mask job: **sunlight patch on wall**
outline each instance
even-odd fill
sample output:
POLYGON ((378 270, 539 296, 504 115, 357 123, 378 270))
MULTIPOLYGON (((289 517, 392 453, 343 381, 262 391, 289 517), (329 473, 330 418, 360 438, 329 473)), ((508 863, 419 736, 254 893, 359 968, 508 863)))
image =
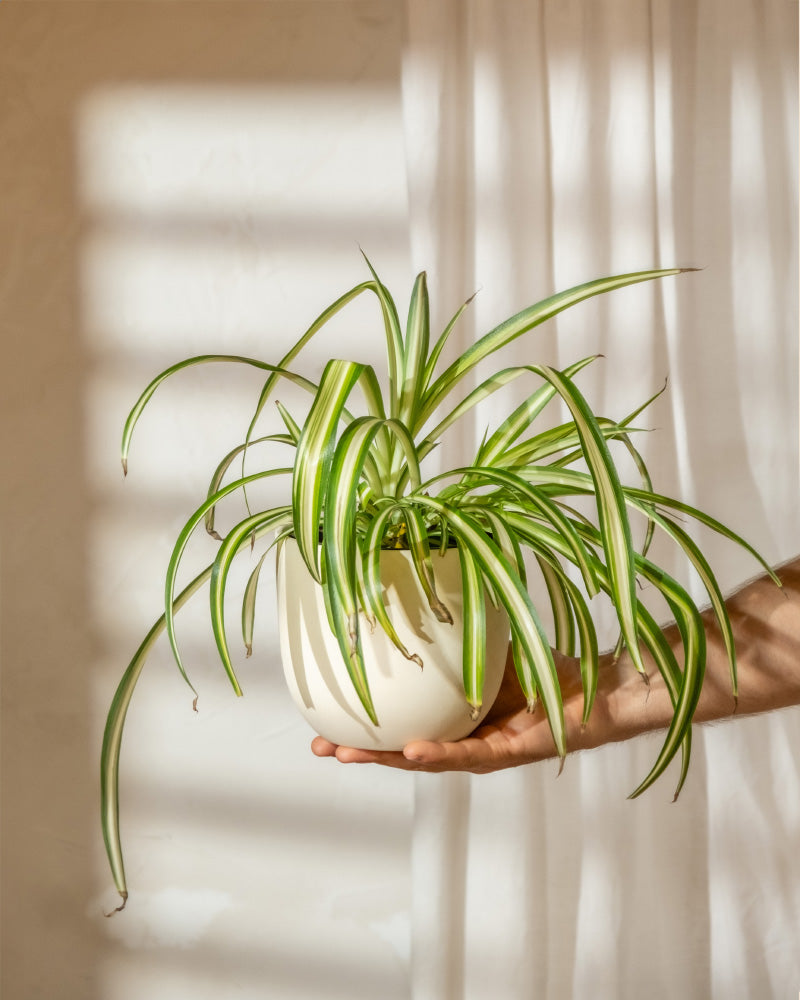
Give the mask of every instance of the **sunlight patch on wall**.
MULTIPOLYGON (((222 353, 276 362, 329 303, 370 275, 357 248, 363 246, 389 287, 410 290, 406 183, 399 87, 328 83, 323 86, 108 86, 86 97, 76 121, 79 187, 84 216, 80 281, 82 333, 90 363, 86 381, 86 480, 94 502, 86 571, 99 649, 96 694, 99 731, 116 684, 138 642, 163 609, 164 573, 176 534, 203 498, 218 459, 242 441, 265 375, 252 368, 220 363, 185 371, 159 388, 135 432, 127 481, 119 465, 119 442, 126 414, 149 379, 166 366, 191 355, 222 353)), ((203 592, 178 616, 179 643, 200 696, 199 717, 162 638, 144 672, 128 719, 122 766, 122 811, 132 901, 111 935, 125 942, 108 956, 108 1000, 156 994, 172 998, 218 996, 235 980, 241 995, 263 996, 263 982, 275 982, 282 998, 312 996, 334 978, 352 996, 405 976, 386 934, 369 931, 371 954, 364 956, 362 927, 338 921, 334 942, 309 965, 303 941, 331 937, 331 903, 356 883, 366 890, 385 882, 387 869, 405 871, 411 809, 410 781, 328 769, 307 750, 311 732, 294 710, 283 685, 275 624, 274 571, 264 567, 253 658, 245 660, 236 602, 227 611, 231 645, 246 698, 236 699, 216 655, 203 592)), ((331 355, 380 364, 386 347, 378 303, 371 295, 353 305, 307 348, 294 367, 313 379, 331 355)), ((408 901, 402 884, 391 891, 392 942, 408 936, 408 901)), ((184 582, 217 552, 201 527, 180 575, 184 582)), ((300 420, 309 395, 288 386, 278 396, 300 420)), ((226 527, 245 516, 240 498, 219 514, 226 527)), ((241 593, 252 559, 233 571, 241 593)), ((269 483, 268 496, 252 490, 253 502, 279 502, 269 483)), ((104 908, 111 902, 110 881, 103 862, 104 908)), ((272 406, 261 432, 279 429, 272 406)), ((275 464, 292 464, 293 452, 274 452, 275 464)), ((366 922, 387 918, 385 902, 366 922)))
POLYGON ((81 125, 81 198, 90 211, 177 217, 192 221, 253 212, 269 217, 278 212, 304 226, 369 219, 377 212, 385 225, 402 224, 405 212, 396 195, 404 188, 402 145, 397 134, 397 98, 394 90, 330 83, 323 88, 297 85, 251 87, 173 86, 148 85, 108 88, 91 95, 83 105, 81 125))
POLYGON ((290 331, 300 330, 311 301, 323 306, 366 274, 358 252, 359 243, 385 272, 407 256, 405 166, 395 91, 330 85, 325 88, 109 88, 90 97, 83 106, 79 124, 81 195, 93 224, 87 240, 82 269, 87 333, 96 348, 120 350, 125 344, 159 352, 166 347, 198 352, 220 348, 220 343, 257 342, 269 330, 283 332, 282 320, 290 319, 290 331))

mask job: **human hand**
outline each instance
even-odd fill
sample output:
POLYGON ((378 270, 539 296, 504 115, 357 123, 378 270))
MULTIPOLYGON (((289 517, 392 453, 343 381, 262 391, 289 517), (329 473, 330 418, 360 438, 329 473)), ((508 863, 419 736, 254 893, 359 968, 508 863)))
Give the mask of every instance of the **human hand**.
MULTIPOLYGON (((778 568, 783 589, 778 589, 767 574, 755 579, 726 601, 737 649, 739 705, 731 695, 727 649, 712 610, 703 612, 707 649, 704 686, 694 716, 696 722, 706 722, 800 705, 800 557, 778 568)), ((482 725, 465 739, 455 742, 414 741, 401 752, 377 752, 337 746, 319 736, 312 741, 312 751, 319 757, 334 757, 344 763, 377 763, 397 768, 436 772, 452 770, 484 773, 554 757, 555 748, 542 706, 529 715, 509 654, 500 693, 482 725)), ((553 652, 562 691, 568 752, 595 747, 667 727, 674 715, 669 691, 647 653, 642 651, 650 682, 644 685, 625 651, 617 661, 608 653, 600 657, 597 694, 588 724, 582 728, 583 701, 578 660, 553 652)), ((665 639, 676 653, 682 649, 681 631, 673 624, 664 630, 665 639)))
MULTIPOLYGON (((312 752, 319 757, 334 757, 342 763, 375 763, 400 769, 432 772, 455 771, 485 773, 555 757, 556 750, 542 706, 529 713, 509 654, 500 691, 484 722, 468 737, 454 742, 412 741, 401 751, 374 751, 336 745, 318 735, 311 743, 312 752)), ((599 732, 609 721, 608 684, 600 684, 590 720, 585 730, 581 728, 583 701, 578 660, 553 651, 563 695, 567 744, 570 750, 596 745, 603 740, 599 732)), ((607 678, 614 665, 610 656, 601 657, 601 676, 607 678)))

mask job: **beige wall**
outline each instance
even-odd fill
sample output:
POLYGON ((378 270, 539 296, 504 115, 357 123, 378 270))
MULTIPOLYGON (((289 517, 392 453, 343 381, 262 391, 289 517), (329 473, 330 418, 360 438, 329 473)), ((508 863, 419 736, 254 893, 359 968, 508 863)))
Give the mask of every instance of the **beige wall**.
MULTIPOLYGON (((155 657, 133 704, 123 759, 122 801, 131 898, 126 913, 104 920, 116 898, 102 856, 98 819, 98 755, 105 709, 128 657, 157 613, 170 538, 197 502, 219 451, 236 442, 259 389, 253 376, 215 370, 166 388, 136 440, 127 483, 118 471, 118 438, 126 410, 154 371, 183 356, 212 349, 273 359, 333 296, 364 277, 356 244, 364 246, 393 281, 409 279, 399 96, 402 5, 390 2, 76 2, 0 3, 0 315, 3 455, 0 559, 2 612, 2 995, 5 1000, 171 1000, 183 997, 386 998, 407 996, 409 784, 408 776, 335 768, 310 756, 307 731, 288 703, 278 674, 272 590, 263 590, 258 657, 241 667, 246 697, 238 702, 227 689, 199 612, 182 633, 186 657, 202 696, 198 717, 164 650, 155 657)), ((337 334, 336 353, 352 349, 380 357, 363 312, 337 334)), ((312 368, 330 351, 330 342, 312 354, 312 368)))

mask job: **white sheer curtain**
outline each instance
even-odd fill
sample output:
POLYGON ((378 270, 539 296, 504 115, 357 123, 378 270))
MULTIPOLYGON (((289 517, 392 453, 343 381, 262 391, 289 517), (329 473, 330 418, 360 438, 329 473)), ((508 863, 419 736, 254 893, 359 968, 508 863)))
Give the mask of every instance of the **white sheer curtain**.
MULTIPOLYGON (((562 365, 595 351, 606 355, 581 380, 595 406, 620 417, 669 378, 669 388, 649 412, 645 453, 658 488, 697 504, 742 532, 774 563, 800 552, 796 244, 797 4, 786 0, 597 0, 437 0, 409 0, 409 38, 403 71, 414 264, 429 270, 435 315, 440 325, 464 298, 479 288, 461 343, 535 299, 601 274, 680 264, 705 270, 594 300, 507 348, 504 363, 539 360, 562 365)), ((669 775, 635 803, 625 799, 658 752, 657 736, 571 758, 558 782, 552 764, 486 776, 418 776, 414 864, 413 997, 417 1000, 685 997, 705 1000, 794 996, 800 980, 800 709, 775 715, 707 728, 696 734, 693 769, 678 804, 672 805, 669 775)), ((718 537, 697 533, 729 591, 756 571, 748 557, 718 537)), ((488 405, 450 448, 468 453, 499 412, 488 405)), ((657 557, 695 588, 681 562, 664 546, 657 557)))

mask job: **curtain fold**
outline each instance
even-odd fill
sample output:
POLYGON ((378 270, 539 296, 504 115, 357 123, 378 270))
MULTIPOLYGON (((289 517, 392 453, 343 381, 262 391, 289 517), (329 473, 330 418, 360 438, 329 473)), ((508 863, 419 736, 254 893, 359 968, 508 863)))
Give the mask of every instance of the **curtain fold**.
MULTIPOLYGON (((800 552, 800 477, 798 470, 797 215, 797 4, 779 0, 655 0, 651 2, 552 0, 410 0, 403 84, 413 263, 429 271, 433 314, 439 326, 477 289, 458 347, 525 305, 556 291, 603 274, 678 264, 704 270, 592 300, 510 345, 498 362, 561 364, 598 351, 606 357, 582 373, 582 386, 594 405, 610 416, 622 416, 669 379, 668 390, 647 413, 643 450, 657 487, 707 510, 746 536, 775 564, 800 552)), ((697 731, 691 776, 676 806, 668 776, 635 803, 625 799, 657 755, 659 735, 569 758, 561 778, 549 764, 488 776, 418 776, 416 796, 412 978, 414 1000, 446 1000, 680 997, 716 1000, 791 995, 800 983, 800 773, 800 709, 697 731)), ((447 446, 450 456, 466 461, 483 434, 529 387, 514 383, 502 400, 493 397, 447 446)), ((698 530, 698 538, 728 591, 757 572, 752 561, 724 540, 698 530)), ((656 557, 701 597, 687 567, 664 545, 656 557)), ((613 617, 601 608, 600 620, 607 646, 615 640, 613 617)))

